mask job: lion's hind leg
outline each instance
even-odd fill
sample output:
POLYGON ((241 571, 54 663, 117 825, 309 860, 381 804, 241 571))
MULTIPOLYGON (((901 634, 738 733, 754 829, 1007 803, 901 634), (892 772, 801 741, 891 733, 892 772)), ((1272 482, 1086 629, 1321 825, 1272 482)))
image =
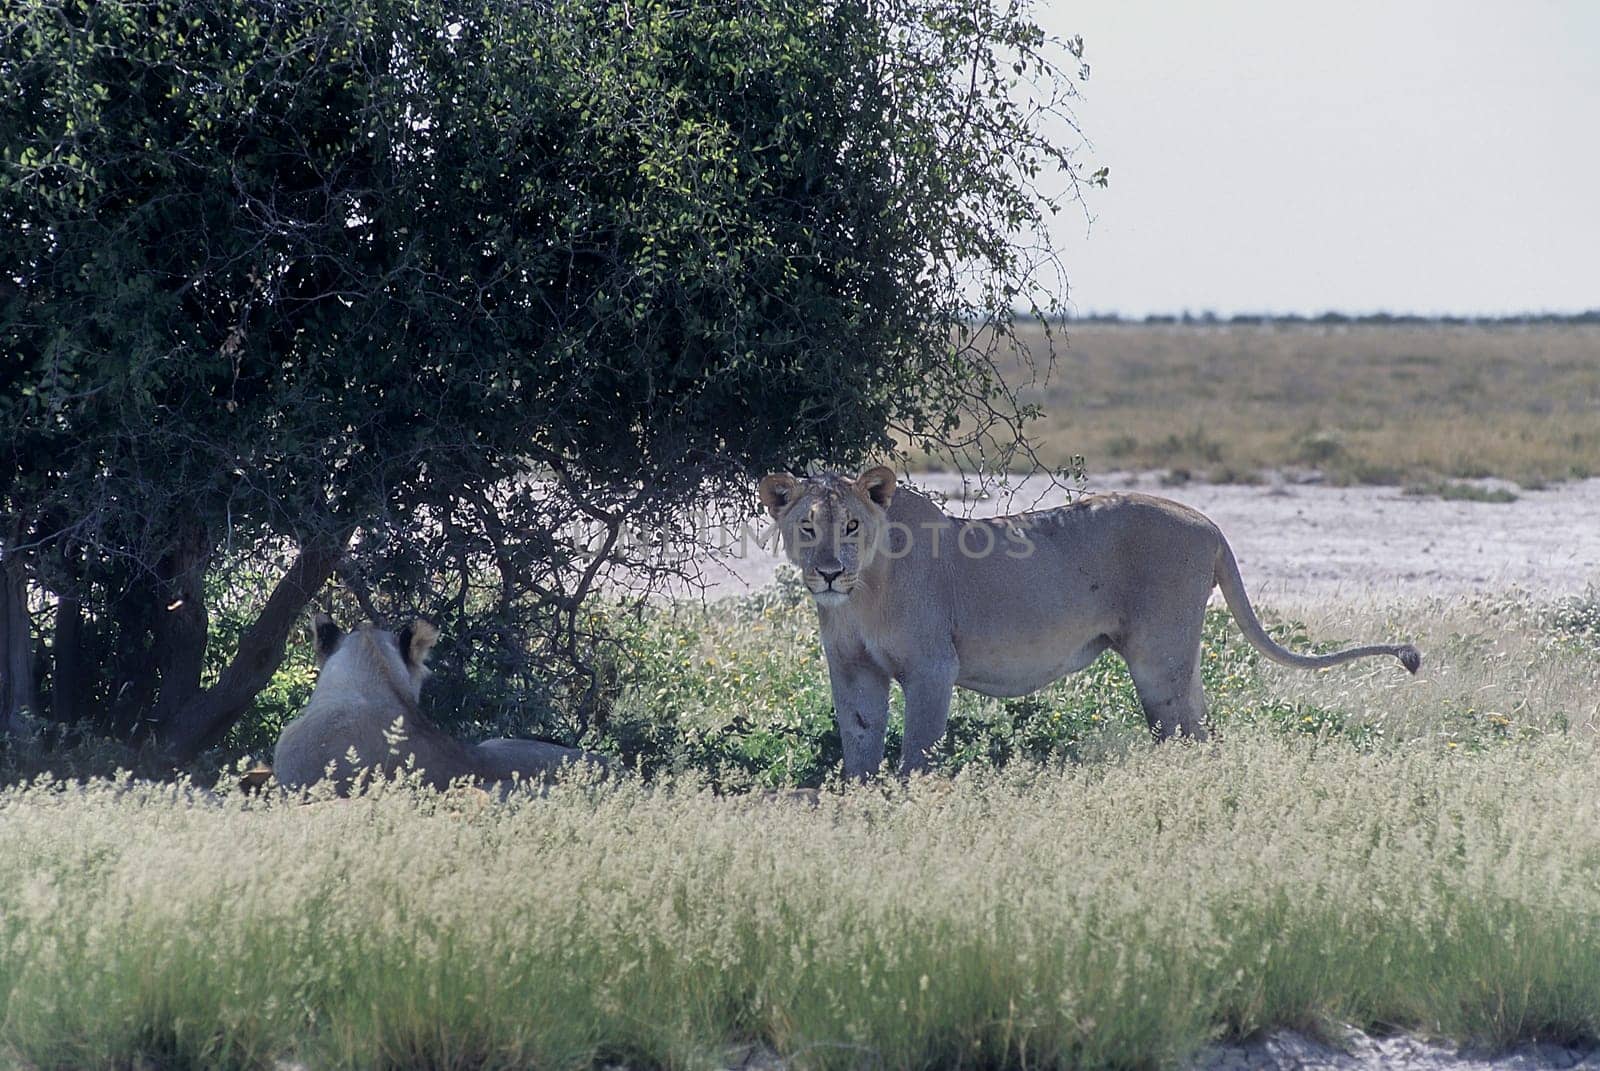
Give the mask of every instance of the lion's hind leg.
POLYGON ((1205 702, 1197 657, 1185 667, 1170 671, 1135 670, 1130 663, 1130 670, 1151 732, 1160 741, 1176 736, 1197 740, 1208 739, 1205 702))
POLYGON ((1207 740, 1206 708, 1200 672, 1202 615, 1170 635, 1122 644, 1118 649, 1127 664, 1151 732, 1159 741, 1178 736, 1195 740, 1207 740))

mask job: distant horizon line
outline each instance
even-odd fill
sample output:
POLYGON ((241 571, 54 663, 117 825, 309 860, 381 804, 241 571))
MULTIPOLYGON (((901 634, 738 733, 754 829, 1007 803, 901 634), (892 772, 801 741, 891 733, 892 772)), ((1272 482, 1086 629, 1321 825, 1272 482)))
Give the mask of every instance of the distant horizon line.
POLYGON ((1092 323, 1217 325, 1234 324, 1349 324, 1368 325, 1401 324, 1487 325, 1572 325, 1600 323, 1600 306, 1586 310, 1569 312, 1546 311, 1488 314, 1423 313, 1381 311, 1356 313, 1327 310, 1316 313, 1244 312, 1225 314, 1210 310, 1185 310, 1175 313, 1126 314, 1113 311, 1093 311, 1085 313, 1065 313, 1037 317, 1030 311, 1018 310, 1017 319, 1038 320, 1054 324, 1092 323))

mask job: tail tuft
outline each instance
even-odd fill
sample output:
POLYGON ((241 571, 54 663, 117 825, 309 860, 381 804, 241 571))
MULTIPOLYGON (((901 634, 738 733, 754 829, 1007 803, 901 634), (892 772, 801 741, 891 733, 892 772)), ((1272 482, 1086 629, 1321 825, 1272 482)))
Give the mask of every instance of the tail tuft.
POLYGON ((1422 662, 1422 654, 1413 646, 1408 644, 1402 646, 1397 650, 1396 654, 1403 666, 1412 674, 1418 673, 1422 662))

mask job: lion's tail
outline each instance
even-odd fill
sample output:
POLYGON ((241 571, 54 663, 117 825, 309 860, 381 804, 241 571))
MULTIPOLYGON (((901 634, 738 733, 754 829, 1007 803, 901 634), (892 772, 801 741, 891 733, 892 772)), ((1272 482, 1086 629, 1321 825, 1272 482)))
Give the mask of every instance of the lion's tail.
POLYGON ((1411 674, 1418 672, 1422 659, 1420 652, 1411 644, 1358 646, 1324 655, 1303 655, 1292 652, 1275 642, 1263 627, 1249 600, 1234 556, 1226 541, 1222 539, 1215 565, 1214 578, 1230 611, 1247 639, 1255 648, 1274 661, 1288 666, 1305 669, 1316 669, 1334 666, 1365 657, 1385 655, 1395 657, 1411 674))

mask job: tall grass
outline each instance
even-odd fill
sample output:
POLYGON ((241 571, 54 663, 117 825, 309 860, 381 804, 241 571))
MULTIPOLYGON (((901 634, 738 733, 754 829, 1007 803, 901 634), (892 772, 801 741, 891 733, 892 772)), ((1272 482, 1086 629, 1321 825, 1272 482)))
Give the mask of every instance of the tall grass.
POLYGON ((1280 1025, 1381 1024, 1492 1042, 1600 1035, 1600 758, 1591 744, 1558 737, 1472 755, 1416 746, 1377 751, 1254 728, 1219 746, 1142 748, 1119 760, 1049 771, 1037 767, 826 795, 815 810, 678 788, 563 786, 549 797, 488 806, 404 791, 310 806, 238 801, 189 807, 167 790, 136 786, 14 788, 0 804, 0 1058, 41 1066, 263 1067, 284 1056, 318 1067, 708 1067, 753 1042, 807 1067, 1169 1065, 1210 1038, 1280 1025))
POLYGON ((1427 653, 1424 671, 1415 679, 1396 678, 1375 662, 1345 671, 1310 674, 1271 672, 1262 674, 1260 696, 1267 702, 1292 702, 1341 711, 1348 721, 1371 725, 1397 740, 1423 738, 1467 748, 1482 748, 1498 741, 1567 733, 1594 735, 1600 726, 1600 591, 1569 598, 1551 608, 1512 594, 1431 600, 1401 609, 1302 606, 1292 610, 1293 619, 1310 635, 1405 635, 1427 653))
POLYGON ((612 743, 654 741, 653 782, 560 785, 549 796, 504 802, 386 787, 365 798, 302 805, 275 798, 220 798, 131 781, 17 786, 0 796, 0 1063, 37 1067, 263 1068, 294 1059, 314 1068, 713 1067, 757 1045, 800 1067, 1169 1067, 1210 1039, 1277 1027, 1350 1023, 1495 1043, 1600 1037, 1600 750, 1593 732, 1600 686, 1600 629, 1593 595, 1546 609, 1513 599, 1393 609, 1311 610, 1274 626, 1290 642, 1412 634, 1430 655, 1421 679, 1381 665, 1304 675, 1261 664, 1220 614, 1208 623, 1207 679, 1222 738, 1210 746, 1149 745, 1122 668, 1109 660, 1030 701, 962 699, 939 777, 846 790, 828 781, 831 729, 810 611, 781 592, 709 611, 672 608, 647 616, 613 710, 612 743), (814 809, 724 790, 812 778, 830 785, 814 809))

